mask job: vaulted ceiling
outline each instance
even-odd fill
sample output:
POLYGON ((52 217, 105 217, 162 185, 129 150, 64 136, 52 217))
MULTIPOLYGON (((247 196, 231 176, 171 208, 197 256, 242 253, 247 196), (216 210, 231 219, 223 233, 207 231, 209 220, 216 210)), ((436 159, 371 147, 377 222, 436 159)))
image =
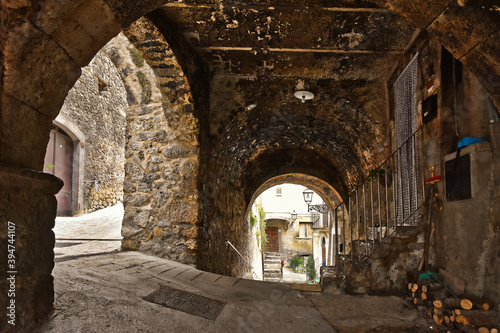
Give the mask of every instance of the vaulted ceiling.
MULTIPOLYGON (((386 81, 393 67, 415 36, 417 29, 400 16, 369 1, 360 0, 330 1, 315 0, 243 1, 225 1, 188 1, 168 3, 147 15, 171 44, 192 83, 207 75, 208 97, 197 104, 206 104, 205 134, 221 144, 225 156, 231 156, 239 169, 238 174, 244 173, 258 153, 273 152, 279 157, 278 149, 314 151, 319 160, 328 160, 321 175, 331 170, 342 170, 345 188, 347 180, 360 175, 373 162, 376 154, 387 150, 387 112, 386 81), (296 90, 308 90, 314 93, 314 99, 303 103, 293 95, 296 90), (196 57, 204 66, 197 66, 183 58, 196 57), (236 150, 241 156, 230 155, 236 150)), ((293 170, 283 170, 281 166, 274 167, 279 173, 306 169, 306 165, 293 170)), ((267 173, 272 173, 273 166, 267 164, 267 173)))

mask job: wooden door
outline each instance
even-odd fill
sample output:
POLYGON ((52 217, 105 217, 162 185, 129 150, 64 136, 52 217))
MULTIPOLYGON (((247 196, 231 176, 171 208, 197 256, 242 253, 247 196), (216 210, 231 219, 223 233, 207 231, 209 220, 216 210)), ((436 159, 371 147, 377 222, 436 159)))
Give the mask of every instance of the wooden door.
POLYGON ((50 140, 46 151, 46 155, 44 161, 44 172, 50 173, 63 180, 64 184, 63 187, 56 196, 57 202, 57 215, 68 216, 72 216, 72 187, 73 165, 73 142, 71 138, 59 130, 53 130, 50 134, 50 140))
POLYGON ((279 252, 279 243, 278 228, 276 227, 268 227, 270 228, 266 228, 267 242, 265 250, 265 252, 279 252))
POLYGON ((322 265, 326 265, 326 241, 324 237, 322 239, 322 265))

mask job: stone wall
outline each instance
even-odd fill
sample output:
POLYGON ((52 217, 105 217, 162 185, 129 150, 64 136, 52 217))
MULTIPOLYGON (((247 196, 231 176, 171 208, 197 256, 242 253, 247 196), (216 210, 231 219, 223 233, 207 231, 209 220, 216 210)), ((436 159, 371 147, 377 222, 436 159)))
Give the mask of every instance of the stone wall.
POLYGON ((197 173, 196 144, 179 143, 171 138, 175 138, 174 131, 169 131, 161 104, 131 109, 127 115, 127 137, 124 194, 125 213, 122 230, 123 239, 122 248, 126 250, 140 250, 186 263, 194 264, 196 260, 195 253, 196 245, 198 214, 196 181, 197 173))
POLYGON ((30 332, 53 309, 54 292, 52 275, 55 237, 52 230, 56 213, 56 203, 55 195, 62 187, 62 181, 52 175, 25 169, 20 170, 0 164, 0 195, 3 199, 0 203, 0 242, 1 246, 0 259, 4 265, 0 273, 0 288, 2 292, 0 299, 0 305, 3 311, 0 326, 1 332, 30 332), (6 308, 14 304, 14 317, 8 317, 11 311, 6 308), (13 320, 15 325, 7 325, 7 320, 13 320), (33 202, 38 203, 34 208, 33 202))
POLYGON ((125 134, 125 112, 127 105, 125 87, 115 65, 105 53, 99 52, 87 67, 82 68, 82 74, 68 94, 60 113, 73 123, 85 137, 84 151, 84 200, 82 209, 87 213, 113 205, 122 200, 123 192, 123 181, 125 134))
POLYGON ((495 166, 498 159, 498 135, 494 129, 498 129, 498 113, 487 94, 479 82, 460 61, 456 60, 437 42, 422 34, 401 60, 389 83, 389 88, 414 54, 419 53, 419 72, 417 93, 419 126, 423 126, 420 167, 424 172, 426 178, 431 176, 430 167, 434 167, 436 175, 441 175, 444 180, 436 184, 436 198, 438 203, 431 217, 436 228, 435 235, 431 242, 431 263, 466 281, 466 295, 483 296, 499 301, 500 297, 497 289, 499 264, 497 257, 499 249, 498 214, 494 214, 500 186, 498 170, 495 166), (471 163, 472 195, 471 199, 456 201, 448 201, 446 197, 446 184, 451 179, 446 179, 445 162, 456 155, 457 143, 466 136, 479 138, 489 141, 467 147, 463 150, 463 154, 471 153, 471 163), (436 118, 424 124, 421 119, 421 102, 433 93, 438 95, 438 110, 436 118))
POLYGON ((141 19, 126 30, 127 37, 133 42, 137 49, 122 35, 110 43, 108 52, 121 72, 127 89, 130 106, 127 113, 126 145, 125 149, 124 216, 122 230, 122 250, 138 250, 189 264, 195 264, 197 259, 198 217, 198 122, 193 112, 190 88, 183 72, 167 42, 160 36, 153 42, 149 41, 157 32, 147 30, 152 27, 146 19, 141 19))
POLYGON ((93 181, 87 181, 85 184, 85 213, 89 213, 101 209, 112 206, 123 200, 123 177, 119 176, 118 178, 93 181))
MULTIPOLYGON (((422 229, 416 229, 407 231, 400 232, 392 237, 391 242, 386 242, 378 244, 368 260, 353 265, 349 275, 341 284, 342 288, 348 293, 364 293, 380 295, 395 295, 404 296, 407 286, 406 272, 418 268, 419 262, 422 256, 424 246, 422 229)), ((354 252, 354 260, 357 262, 358 253, 354 252)), ((351 261, 346 264, 351 268, 351 261)))

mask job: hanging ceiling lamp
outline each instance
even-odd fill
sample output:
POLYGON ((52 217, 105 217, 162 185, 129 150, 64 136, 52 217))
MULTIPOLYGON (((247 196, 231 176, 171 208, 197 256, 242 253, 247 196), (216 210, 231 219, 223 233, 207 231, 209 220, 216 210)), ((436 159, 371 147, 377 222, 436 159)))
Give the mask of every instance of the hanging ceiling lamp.
POLYGON ((299 90, 294 93, 294 96, 302 101, 302 103, 305 103, 306 100, 311 100, 314 98, 314 94, 312 92, 304 90, 299 90))

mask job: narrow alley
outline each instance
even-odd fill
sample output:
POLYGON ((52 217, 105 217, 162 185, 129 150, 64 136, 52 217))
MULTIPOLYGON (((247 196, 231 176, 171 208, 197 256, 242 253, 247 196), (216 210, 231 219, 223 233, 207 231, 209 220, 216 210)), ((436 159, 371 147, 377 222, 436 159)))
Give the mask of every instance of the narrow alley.
POLYGON ((119 253, 120 225, 123 210, 120 204, 82 217, 58 218, 55 227, 56 236, 54 277, 55 283, 55 307, 48 322, 37 332, 196 332, 202 330, 206 332, 423 332, 431 331, 429 322, 403 300, 396 297, 381 297, 338 295, 298 291, 291 288, 290 284, 271 283, 234 278, 201 271, 187 265, 133 251, 119 253))

